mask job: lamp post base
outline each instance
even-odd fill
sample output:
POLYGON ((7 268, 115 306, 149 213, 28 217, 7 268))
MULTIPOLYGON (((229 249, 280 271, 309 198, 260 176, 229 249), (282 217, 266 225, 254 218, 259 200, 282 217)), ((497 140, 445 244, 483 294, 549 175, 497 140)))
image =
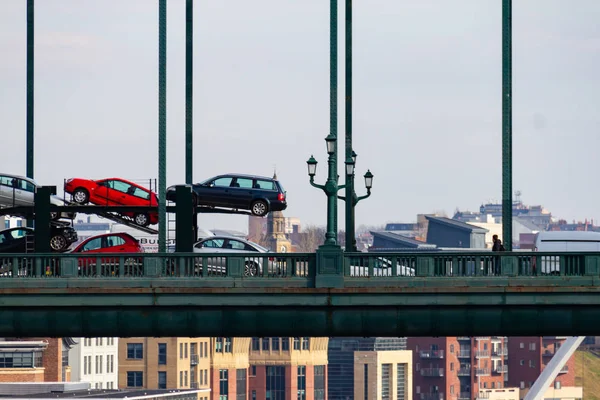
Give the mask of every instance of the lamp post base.
POLYGON ((317 258, 315 282, 316 288, 344 288, 343 249, 338 245, 323 244, 316 251, 317 258))

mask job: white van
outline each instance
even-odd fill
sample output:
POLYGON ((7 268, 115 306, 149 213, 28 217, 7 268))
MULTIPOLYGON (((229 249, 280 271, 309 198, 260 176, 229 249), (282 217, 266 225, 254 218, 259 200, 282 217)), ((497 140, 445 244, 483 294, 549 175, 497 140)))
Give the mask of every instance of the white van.
MULTIPOLYGON (((544 231, 537 234, 533 251, 542 252, 600 252, 600 232, 578 231, 544 231)), ((541 274, 560 274, 560 258, 556 256, 542 256, 541 263, 541 274)), ((576 260, 565 259, 566 263, 565 268, 576 268, 576 260)))

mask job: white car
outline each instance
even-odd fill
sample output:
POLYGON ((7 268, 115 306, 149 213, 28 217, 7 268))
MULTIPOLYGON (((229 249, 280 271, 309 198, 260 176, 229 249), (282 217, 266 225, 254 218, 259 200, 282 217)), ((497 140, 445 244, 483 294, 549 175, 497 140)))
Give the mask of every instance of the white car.
MULTIPOLYGON (((4 208, 7 207, 34 206, 34 197, 36 188, 40 186, 32 179, 20 176, 0 173, 0 207, 4 208)), ((58 213, 52 212, 50 218, 55 220, 60 218, 73 219, 76 213, 68 212, 62 212, 59 217, 58 213)), ((64 206, 65 202, 58 196, 52 195, 49 202, 54 205, 64 206)))

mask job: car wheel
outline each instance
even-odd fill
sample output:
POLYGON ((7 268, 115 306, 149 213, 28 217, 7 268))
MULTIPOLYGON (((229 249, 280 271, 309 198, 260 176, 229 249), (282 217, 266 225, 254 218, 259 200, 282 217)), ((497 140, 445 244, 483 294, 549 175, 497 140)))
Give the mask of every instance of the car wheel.
POLYGON ((146 213, 137 213, 136 215, 135 213, 134 222, 138 225, 143 226, 147 226, 149 223, 149 219, 146 213))
POLYGON ((263 216, 267 214, 268 212, 268 207, 267 203, 263 200, 257 200, 252 203, 251 208, 251 213, 256 216, 263 216))
POLYGON ((82 188, 76 188, 73 193, 72 195, 73 201, 79 204, 84 204, 88 203, 89 199, 89 193, 86 189, 82 188))
POLYGON ((65 249, 68 245, 68 243, 65 237, 61 235, 56 235, 50 238, 50 246, 53 251, 60 251, 65 249))
POLYGON ((257 263, 255 262, 245 262, 244 276, 257 276, 259 273, 259 267, 257 263))

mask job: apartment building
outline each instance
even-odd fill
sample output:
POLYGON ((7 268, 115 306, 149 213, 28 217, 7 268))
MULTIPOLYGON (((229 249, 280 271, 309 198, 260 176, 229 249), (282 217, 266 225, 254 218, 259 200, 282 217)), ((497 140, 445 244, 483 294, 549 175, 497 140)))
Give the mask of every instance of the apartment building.
MULTIPOLYGON (((119 389, 206 389, 210 388, 211 346, 209 338, 196 338, 167 337, 163 338, 121 338, 118 342, 118 375, 119 389)), ((199 400, 208 400, 209 395, 207 391, 199 394, 199 400)))
POLYGON ((71 369, 71 382, 90 382, 91 388, 98 389, 118 389, 118 338, 114 337, 107 337, 85 338, 75 338, 75 343, 69 351, 68 356, 71 369))
POLYGON ((210 375, 209 375, 211 391, 210 395, 212 400, 225 400, 229 399, 246 400, 249 388, 248 372, 249 366, 249 358, 250 338, 215 337, 210 339, 210 362, 210 375))
MULTIPOLYGON (((511 357, 509 361, 509 373, 508 383, 512 386, 521 388, 521 399, 525 396, 542 371, 550 361, 556 352, 568 337, 547 336, 542 337, 511 337, 508 346, 511 357)), ((575 359, 573 355, 561 370, 552 387, 558 388, 575 386, 575 359)))
POLYGON ((429 338, 411 338, 406 339, 408 348, 414 352, 413 365, 413 392, 416 398, 423 400, 469 400, 478 398, 481 391, 490 392, 486 389, 501 389, 507 386, 509 369, 507 362, 508 357, 507 338, 503 337, 451 337, 429 338))
POLYGON ((359 400, 412 400, 412 351, 400 350, 402 351, 356 351, 354 354, 354 399, 359 400))
POLYGON ((34 337, 25 339, 24 338, 0 338, 0 346, 4 346, 5 353, 9 355, 3 357, 5 366, 11 365, 10 354, 13 354, 13 365, 19 365, 14 363, 21 355, 16 353, 26 353, 35 359, 40 357, 33 368, 37 368, 41 366, 43 369, 43 378, 36 376, 35 380, 24 380, 23 382, 69 382, 71 369, 68 363, 68 353, 70 349, 75 343, 74 339, 69 337, 65 338, 34 337), (27 347, 37 343, 34 347, 27 347), (18 350, 22 348, 26 350, 18 350))
POLYGON ((327 400, 327 360, 328 338, 288 337, 252 337, 249 357, 250 367, 249 388, 250 400, 264 399, 275 400, 327 400))
POLYGON ((39 340, 23 341, 2 340, 0 343, 0 382, 4 383, 15 382, 45 382, 45 370, 43 366, 43 352, 48 348, 48 342, 39 340))
POLYGON ((374 337, 370 338, 354 337, 334 337, 329 338, 328 351, 328 377, 327 381, 328 389, 328 400, 345 400, 353 398, 355 392, 354 388, 355 382, 354 370, 355 356, 355 352, 360 351, 393 351, 406 350, 406 338, 394 338, 374 337))

